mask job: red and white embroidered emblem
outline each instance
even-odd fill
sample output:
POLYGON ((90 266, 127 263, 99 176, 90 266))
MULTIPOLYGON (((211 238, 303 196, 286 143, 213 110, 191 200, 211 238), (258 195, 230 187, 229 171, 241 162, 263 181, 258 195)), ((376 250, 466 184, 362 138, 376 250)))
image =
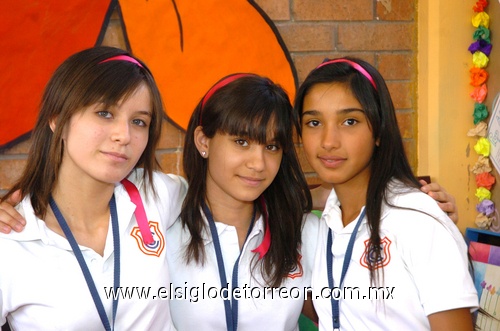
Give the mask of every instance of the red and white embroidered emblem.
POLYGON ((303 269, 301 263, 302 256, 299 254, 297 265, 288 275, 287 277, 293 279, 304 276, 303 275, 303 269))
POLYGON ((158 222, 148 221, 150 229, 153 236, 154 242, 151 244, 146 245, 143 240, 138 226, 134 227, 131 232, 131 236, 135 238, 137 242, 139 248, 144 254, 154 256, 160 256, 165 246, 165 241, 164 236, 160 230, 158 222))
POLYGON ((369 247, 369 239, 364 241, 365 249, 363 254, 360 260, 360 264, 366 268, 370 268, 369 267, 368 261, 370 261, 374 269, 382 268, 389 264, 391 258, 390 254, 390 250, 391 240, 386 237, 381 239, 380 245, 381 249, 381 254, 378 260, 379 261, 375 261, 375 255, 373 247, 369 247))

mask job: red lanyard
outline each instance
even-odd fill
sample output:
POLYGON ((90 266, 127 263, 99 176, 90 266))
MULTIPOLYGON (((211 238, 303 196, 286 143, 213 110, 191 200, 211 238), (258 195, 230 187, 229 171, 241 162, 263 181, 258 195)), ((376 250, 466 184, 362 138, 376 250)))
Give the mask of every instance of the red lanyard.
POLYGON ((143 241, 147 245, 155 243, 150 229, 149 224, 140 194, 136 186, 131 182, 127 179, 123 179, 121 182, 128 193, 131 200, 136 206, 135 213, 136 218, 143 241))

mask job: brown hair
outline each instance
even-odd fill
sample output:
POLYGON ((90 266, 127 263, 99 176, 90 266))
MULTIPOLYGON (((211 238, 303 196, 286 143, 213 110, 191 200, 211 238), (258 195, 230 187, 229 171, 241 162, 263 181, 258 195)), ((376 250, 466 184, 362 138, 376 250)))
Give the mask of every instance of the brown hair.
POLYGON ((32 143, 28 158, 26 167, 20 179, 1 200, 5 200, 17 190, 21 190, 23 197, 30 195, 32 206, 37 217, 43 218, 46 214, 49 197, 56 184, 63 154, 62 132, 71 117, 86 107, 99 102, 109 106, 117 104, 121 100, 130 96, 142 83, 146 84, 151 94, 152 106, 152 118, 149 130, 149 136, 147 145, 136 166, 144 167, 144 174, 145 186, 150 185, 153 171, 158 165, 154 152, 161 133, 161 125, 163 110, 163 106, 160 94, 152 74, 145 64, 135 58, 130 61, 116 60, 103 62, 104 60, 121 55, 132 56, 127 52, 117 48, 101 46, 83 50, 71 56, 58 67, 47 84, 42 98, 39 115, 32 133, 32 143), (56 128, 53 132, 48 124, 53 120, 57 122, 56 128), (136 59, 139 64, 132 62, 136 59))

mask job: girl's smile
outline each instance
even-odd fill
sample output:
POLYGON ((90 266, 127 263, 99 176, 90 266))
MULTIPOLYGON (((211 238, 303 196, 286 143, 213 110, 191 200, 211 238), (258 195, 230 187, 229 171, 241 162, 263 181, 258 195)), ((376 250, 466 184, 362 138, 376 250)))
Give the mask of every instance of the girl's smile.
POLYGON ((302 129, 302 138, 304 150, 308 160, 313 168, 323 180, 336 186, 348 183, 368 184, 370 176, 370 162, 376 144, 369 124, 361 105, 344 84, 336 83, 322 83, 312 87, 306 95, 303 102, 302 129))

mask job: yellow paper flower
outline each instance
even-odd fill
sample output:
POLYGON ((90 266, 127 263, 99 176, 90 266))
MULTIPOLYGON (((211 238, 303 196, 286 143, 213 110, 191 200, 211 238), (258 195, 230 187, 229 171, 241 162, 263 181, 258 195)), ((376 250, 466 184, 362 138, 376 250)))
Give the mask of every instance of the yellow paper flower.
POLYGON ((484 12, 480 12, 474 15, 472 19, 472 25, 477 28, 477 27, 482 26, 489 28, 489 16, 486 12, 482 11, 484 12))
POLYGON ((489 59, 484 53, 480 51, 477 51, 473 54, 472 59, 473 65, 478 68, 484 68, 488 65, 489 59))
POLYGON ((491 192, 487 189, 483 187, 480 187, 476 189, 475 197, 476 196, 479 200, 480 202, 485 199, 490 199, 491 197, 491 192))
POLYGON ((482 138, 479 138, 475 146, 474 147, 474 151, 475 149, 476 153, 486 157, 488 157, 490 153, 490 143, 488 139, 484 137, 480 137, 482 138))
POLYGON ((471 170, 475 175, 479 174, 483 172, 491 172, 492 170, 491 165, 490 167, 489 157, 479 156, 478 160, 471 170))

